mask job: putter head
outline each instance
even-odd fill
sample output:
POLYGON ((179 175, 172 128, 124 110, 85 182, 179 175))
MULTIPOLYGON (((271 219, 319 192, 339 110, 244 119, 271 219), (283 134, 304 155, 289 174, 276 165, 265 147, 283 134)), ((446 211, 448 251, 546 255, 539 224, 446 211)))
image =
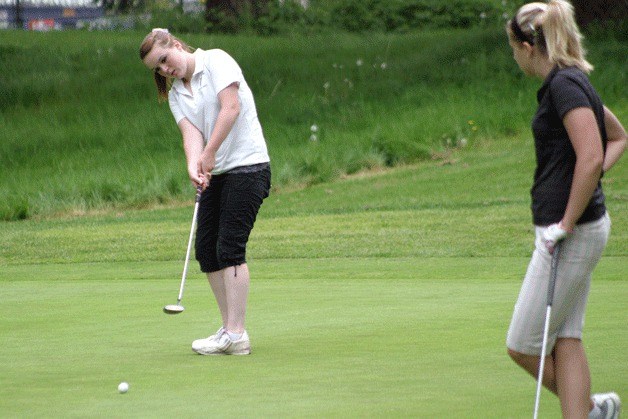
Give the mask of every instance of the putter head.
POLYGON ((163 308, 164 313, 169 314, 178 314, 184 311, 184 307, 179 304, 174 304, 176 305, 168 305, 163 308))

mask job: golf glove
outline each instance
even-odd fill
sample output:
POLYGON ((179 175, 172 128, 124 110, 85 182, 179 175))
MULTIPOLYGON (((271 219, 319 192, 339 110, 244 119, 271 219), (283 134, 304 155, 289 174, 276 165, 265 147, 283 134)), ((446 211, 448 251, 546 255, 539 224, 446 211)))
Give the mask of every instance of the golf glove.
POLYGON ((568 231, 562 228, 560 223, 549 225, 543 234, 543 239, 546 247, 552 255, 556 244, 562 240, 568 235, 568 231))

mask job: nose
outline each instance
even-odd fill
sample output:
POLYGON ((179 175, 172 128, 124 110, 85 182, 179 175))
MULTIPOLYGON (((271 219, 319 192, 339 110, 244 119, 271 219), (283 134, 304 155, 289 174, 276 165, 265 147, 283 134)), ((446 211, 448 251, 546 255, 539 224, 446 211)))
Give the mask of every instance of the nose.
POLYGON ((157 67, 157 71, 162 75, 167 75, 168 73, 167 69, 168 70, 167 66, 163 65, 161 65, 157 67))

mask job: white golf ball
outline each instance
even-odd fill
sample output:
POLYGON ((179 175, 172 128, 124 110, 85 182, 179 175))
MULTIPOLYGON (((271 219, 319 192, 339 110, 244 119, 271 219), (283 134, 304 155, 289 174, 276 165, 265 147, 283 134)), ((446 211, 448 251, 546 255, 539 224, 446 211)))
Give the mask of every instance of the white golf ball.
POLYGON ((126 382, 121 382, 118 386, 118 391, 121 393, 125 393, 127 392, 129 388, 129 384, 126 382))

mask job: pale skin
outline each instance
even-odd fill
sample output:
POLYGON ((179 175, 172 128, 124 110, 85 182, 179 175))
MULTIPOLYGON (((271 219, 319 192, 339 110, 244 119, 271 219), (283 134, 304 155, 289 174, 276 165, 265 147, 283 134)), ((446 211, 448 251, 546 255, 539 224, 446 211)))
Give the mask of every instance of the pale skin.
MULTIPOLYGON (((564 230, 571 232, 590 201, 602 172, 608 171, 619 159, 626 148, 627 134, 620 122, 610 110, 604 107, 604 115, 608 138, 606 156, 603 151, 602 142, 593 111, 589 108, 575 108, 565 115, 563 121, 577 158, 567 206, 560 224, 564 230)), ((590 395, 590 373, 584 348, 581 340, 574 338, 558 338, 551 354, 546 357, 543 375, 543 385, 559 397, 563 418, 586 418, 593 405, 590 395)), ((513 50, 514 59, 522 70, 528 75, 545 79, 555 66, 543 52, 526 42, 521 43, 510 39, 510 44, 513 50)), ((537 378, 541 357, 520 353, 508 348, 508 353, 513 360, 533 377, 537 378)))
MULTIPOLYGON (((186 118, 178 123, 182 136, 189 178, 195 186, 202 186, 203 190, 207 188, 211 179, 211 173, 215 166, 216 152, 227 137, 240 113, 240 103, 238 93, 239 83, 233 83, 218 93, 220 110, 215 124, 206 145, 201 132, 186 118)), ((209 273, 207 277, 219 307, 224 327, 228 332, 239 334, 244 332, 245 316, 250 280, 248 265, 244 264, 209 273)), ((192 93, 190 81, 195 69, 195 58, 193 54, 184 49, 180 43, 175 41, 171 47, 156 46, 146 55, 143 61, 148 68, 166 77, 181 79, 188 90, 192 93)))

